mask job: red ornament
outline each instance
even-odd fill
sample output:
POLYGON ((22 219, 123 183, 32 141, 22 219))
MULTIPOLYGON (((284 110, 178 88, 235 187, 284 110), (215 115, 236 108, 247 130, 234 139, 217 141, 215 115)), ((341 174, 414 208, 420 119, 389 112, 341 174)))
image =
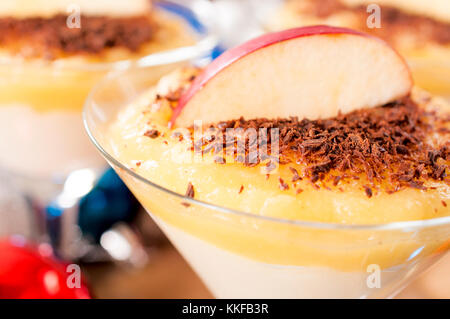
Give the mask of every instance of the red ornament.
POLYGON ((26 243, 23 239, 17 238, 11 238, 0 240, 0 299, 8 298, 13 299, 19 298, 34 299, 47 299, 51 298, 60 299, 86 299, 91 297, 86 286, 83 281, 76 265, 71 265, 57 260, 52 254, 51 248, 46 244, 41 244, 36 246, 26 243))

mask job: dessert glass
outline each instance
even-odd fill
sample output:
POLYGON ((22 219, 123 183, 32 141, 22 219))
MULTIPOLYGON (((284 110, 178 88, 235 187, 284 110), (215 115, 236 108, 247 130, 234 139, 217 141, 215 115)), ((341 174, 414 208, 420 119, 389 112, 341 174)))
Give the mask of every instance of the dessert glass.
POLYGON ((394 296, 413 278, 434 263, 450 249, 450 216, 432 219, 371 225, 350 225, 314 222, 296 221, 259 215, 230 209, 186 197, 154 183, 128 168, 116 158, 108 140, 108 127, 116 118, 117 113, 159 80, 155 74, 164 75, 165 70, 158 66, 129 70, 107 77, 96 86, 86 101, 83 117, 87 132, 96 147, 202 279, 214 295, 219 298, 385 298, 394 296))
POLYGON ((89 169, 94 176, 104 168, 104 162, 89 142, 82 128, 81 112, 84 100, 95 83, 107 73, 137 65, 156 65, 168 68, 176 62, 181 64, 193 58, 206 57, 216 44, 216 37, 211 27, 211 8, 207 2, 198 0, 188 1, 160 1, 154 4, 156 12, 175 17, 191 31, 192 39, 188 41, 175 40, 179 44, 170 46, 162 43, 161 48, 155 48, 151 54, 129 56, 130 59, 111 62, 99 62, 86 59, 63 59, 52 62, 38 61, 15 61, 0 60, 0 169, 11 175, 15 183, 32 197, 48 201, 57 193, 71 172, 89 169))

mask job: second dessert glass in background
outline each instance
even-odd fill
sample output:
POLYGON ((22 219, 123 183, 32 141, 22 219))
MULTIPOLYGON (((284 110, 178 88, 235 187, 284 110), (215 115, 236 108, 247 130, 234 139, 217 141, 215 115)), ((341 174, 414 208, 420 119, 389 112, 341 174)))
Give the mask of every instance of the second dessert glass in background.
POLYGON ((212 29, 210 5, 206 1, 193 0, 191 1, 162 1, 154 3, 154 9, 157 14, 173 20, 173 30, 161 34, 173 38, 160 39, 147 50, 150 54, 125 56, 126 60, 100 62, 87 59, 59 59, 52 62, 38 60, 30 61, 10 61, 6 59, 0 65, 2 80, 0 84, 0 126, 2 130, 0 137, 0 169, 10 176, 28 195, 47 201, 60 191, 65 179, 75 170, 91 169, 95 176, 104 169, 104 162, 91 146, 82 129, 81 108, 88 93, 95 83, 108 73, 137 65, 155 65, 168 68, 175 62, 181 64, 194 58, 201 58, 207 56, 215 46, 217 40, 212 29))
MULTIPOLYGON (((164 27, 155 40, 137 52, 127 54, 123 51, 108 53, 105 58, 71 57, 47 61, 39 59, 10 61, 7 56, 0 59, 0 178, 4 193, 17 194, 22 197, 21 215, 32 228, 32 234, 28 238, 38 242, 50 242, 59 255, 68 258, 78 258, 85 248, 80 241, 80 212, 83 207, 85 212, 83 222, 91 227, 104 227, 98 213, 86 214, 86 203, 81 202, 91 190, 95 190, 100 180, 102 190, 107 187, 110 193, 116 193, 121 186, 115 181, 119 179, 110 171, 100 179, 106 168, 106 163, 89 141, 83 129, 81 112, 84 101, 95 83, 107 74, 140 65, 154 66, 155 77, 159 77, 162 69, 168 71, 193 59, 210 59, 211 52, 217 43, 211 4, 204 0, 173 1, 153 1, 154 16, 164 27), (88 223, 86 216, 98 216, 88 223)), ((9 199, 5 197, 0 204, 0 213, 9 216, 13 213, 8 208, 9 199)), ((115 201, 125 200, 129 194, 124 191, 122 196, 116 196, 115 201)), ((122 211, 135 204, 130 200, 123 205, 122 211)), ((14 229, 6 229, 10 235, 16 233, 14 229)), ((108 224, 113 216, 103 223, 108 224)), ((133 216, 134 210, 126 215, 133 216)))
POLYGON ((256 1, 254 7, 262 28, 269 32, 288 28, 311 25, 322 24, 351 28, 375 35, 387 41, 405 57, 413 73, 415 84, 433 93, 450 99, 450 38, 450 9, 446 0, 433 1, 433 5, 426 4, 422 1, 408 1, 384 0, 375 2, 367 0, 270 0, 266 6, 258 6, 256 1))

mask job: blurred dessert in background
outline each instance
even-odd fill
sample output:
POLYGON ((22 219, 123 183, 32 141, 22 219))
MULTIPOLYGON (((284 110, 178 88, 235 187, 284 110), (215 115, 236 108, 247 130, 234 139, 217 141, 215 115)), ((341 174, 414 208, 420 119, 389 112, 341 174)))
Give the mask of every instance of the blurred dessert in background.
POLYGON ((65 0, 51 1, 18 0, 14 1, 3 1, 0 6, 0 168, 21 176, 43 179, 65 176, 74 169, 103 167, 103 161, 96 153, 82 130, 81 110, 85 99, 93 84, 109 71, 119 67, 121 62, 138 59, 151 54, 193 44, 195 40, 194 34, 183 20, 160 9, 147 0, 117 1, 69 1, 65 0))
POLYGON ((280 8, 263 22, 266 29, 271 31, 284 29, 290 27, 323 24, 347 27, 369 33, 383 38, 396 48, 407 60, 413 73, 415 84, 436 94, 450 97, 450 2, 446 0, 423 1, 419 0, 382 0, 378 1, 362 0, 289 0, 280 2, 280 8), (381 8, 377 26, 376 9, 375 4, 381 8))

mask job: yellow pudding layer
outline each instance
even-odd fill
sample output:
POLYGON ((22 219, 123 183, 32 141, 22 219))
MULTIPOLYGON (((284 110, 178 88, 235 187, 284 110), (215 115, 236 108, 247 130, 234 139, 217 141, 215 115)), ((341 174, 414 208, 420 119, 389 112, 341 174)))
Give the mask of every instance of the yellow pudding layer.
MULTIPOLYGON (((263 163, 252 167, 246 167, 239 163, 215 164, 215 156, 209 153, 199 160, 191 149, 191 140, 180 141, 167 126, 174 104, 169 100, 159 98, 175 91, 198 71, 183 70, 163 78, 154 89, 149 90, 120 112, 107 131, 106 140, 102 142, 108 152, 137 174, 154 183, 180 194, 184 194, 189 183, 195 187, 195 199, 251 214, 246 216, 221 212, 193 204, 188 205, 181 200, 170 196, 139 181, 121 169, 116 170, 144 206, 155 215, 174 226, 223 248, 254 259, 269 263, 291 265, 323 265, 345 270, 360 270, 374 262, 383 268, 404 263, 414 251, 424 245, 419 255, 448 249, 449 228, 442 228, 413 230, 417 234, 412 238, 409 230, 329 230, 264 220, 253 215, 287 220, 332 223, 349 225, 374 224, 427 219, 449 216, 450 186, 444 181, 429 181, 425 186, 433 188, 426 191, 413 188, 406 188, 392 194, 382 191, 375 191, 370 199, 364 191, 365 176, 340 184, 338 189, 319 181, 319 189, 305 179, 284 190, 280 188, 280 179, 290 181, 292 177, 290 166, 301 172, 305 166, 294 163, 280 166, 267 177, 263 163), (148 133, 156 130, 160 136, 151 138, 148 133)), ((413 100, 448 117, 449 106, 438 99, 432 99, 423 92, 414 92, 413 100)), ((440 143, 445 142, 438 136, 440 143)))
POLYGON ((0 48, 0 105, 22 104, 32 107, 35 111, 44 112, 61 109, 80 112, 87 95, 95 83, 111 70, 112 66, 100 66, 99 63, 111 63, 126 60, 135 60, 141 57, 154 53, 194 44, 195 40, 194 36, 187 25, 178 18, 161 12, 151 15, 159 26, 152 40, 148 43, 143 45, 138 52, 132 52, 123 48, 113 48, 96 55, 88 54, 79 54, 63 57, 50 61, 38 59, 27 59, 11 54, 7 48, 0 48))

